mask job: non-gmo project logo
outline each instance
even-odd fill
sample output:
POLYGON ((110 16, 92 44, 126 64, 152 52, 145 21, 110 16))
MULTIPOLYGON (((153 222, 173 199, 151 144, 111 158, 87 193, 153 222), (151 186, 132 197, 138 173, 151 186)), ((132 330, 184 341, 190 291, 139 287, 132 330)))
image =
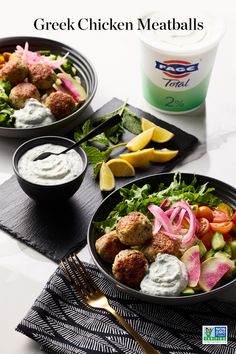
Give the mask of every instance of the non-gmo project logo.
POLYGON ((190 62, 181 60, 167 60, 162 62, 156 61, 156 63, 155 68, 162 71, 167 76, 171 78, 180 78, 187 77, 191 73, 198 70, 198 67, 199 63, 194 64, 190 62))
POLYGON ((228 330, 226 325, 219 326, 205 325, 207 326, 202 326, 202 343, 205 344, 227 344, 228 334, 228 330))

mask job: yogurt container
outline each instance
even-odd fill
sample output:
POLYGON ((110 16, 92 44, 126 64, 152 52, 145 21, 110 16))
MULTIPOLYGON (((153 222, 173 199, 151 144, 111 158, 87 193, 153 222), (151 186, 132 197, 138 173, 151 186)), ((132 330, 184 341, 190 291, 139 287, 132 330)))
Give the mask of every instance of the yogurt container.
MULTIPOLYGON (((168 30, 154 29, 143 29, 140 31, 141 53, 141 62, 143 93, 146 100, 157 109, 161 111, 176 114, 190 111, 195 109, 205 101, 209 82, 214 62, 218 44, 224 32, 225 28, 223 21, 219 18, 207 15, 195 16, 195 19, 185 15, 175 16, 175 21, 189 25, 188 29, 172 29, 168 30), (201 22, 203 28, 197 29, 189 29, 193 23, 189 23, 197 20, 201 22)), ((148 14, 142 18, 143 23, 161 23, 173 20, 173 16, 156 12, 148 14)))

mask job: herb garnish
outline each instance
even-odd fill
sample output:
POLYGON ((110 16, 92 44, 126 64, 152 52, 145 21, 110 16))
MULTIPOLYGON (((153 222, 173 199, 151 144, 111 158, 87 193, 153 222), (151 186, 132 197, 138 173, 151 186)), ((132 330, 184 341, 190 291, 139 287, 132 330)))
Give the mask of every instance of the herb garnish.
MULTIPOLYGON (((124 129, 128 130, 134 134, 139 134, 141 131, 141 125, 140 118, 126 107, 127 102, 126 102, 115 110, 104 115, 100 117, 95 120, 95 125, 99 124, 109 119, 118 114, 122 115, 122 121, 113 127, 109 128, 105 132, 98 135, 94 138, 87 142, 81 145, 86 152, 89 163, 92 164, 94 171, 94 175, 97 176, 103 161, 106 162, 109 158, 113 150, 119 147, 126 145, 126 143, 120 143, 124 129), (103 145, 103 149, 101 150, 92 143, 98 143, 103 145)), ((77 128, 74 134, 75 141, 79 140, 83 137, 88 134, 91 129, 91 123, 90 119, 85 121, 82 127, 77 128)))
MULTIPOLYGON (((93 166, 94 172, 94 176, 96 177, 101 168, 102 162, 106 162, 109 158, 113 150, 121 146, 123 146, 127 144, 125 143, 119 143, 121 144, 112 145, 109 140, 106 136, 105 133, 101 133, 89 141, 82 144, 81 145, 85 152, 87 156, 89 163, 93 166), (93 145, 93 143, 97 143, 101 144, 105 146, 105 150, 100 150, 100 149, 93 145)), ((83 137, 88 134, 91 129, 91 124, 90 120, 86 120, 82 127, 77 129, 74 134, 74 138, 77 142, 78 141, 83 137)))

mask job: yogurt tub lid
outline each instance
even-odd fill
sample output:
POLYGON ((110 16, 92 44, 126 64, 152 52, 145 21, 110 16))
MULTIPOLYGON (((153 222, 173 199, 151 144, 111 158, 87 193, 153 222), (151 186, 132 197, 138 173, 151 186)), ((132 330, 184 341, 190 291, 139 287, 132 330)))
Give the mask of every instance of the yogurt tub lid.
POLYGON ((140 17, 144 25, 148 20, 151 24, 155 22, 161 23, 169 21, 173 21, 173 17, 176 22, 182 23, 185 22, 189 25, 191 19, 193 28, 194 17, 196 19, 196 23, 201 22, 203 23, 203 29, 194 30, 194 29, 183 30, 153 29, 141 29, 139 35, 142 42, 155 50, 168 55, 195 55, 206 52, 217 46, 225 31, 225 24, 222 18, 208 14, 200 14, 191 16, 190 14, 183 13, 171 15, 169 12, 152 12, 140 17))

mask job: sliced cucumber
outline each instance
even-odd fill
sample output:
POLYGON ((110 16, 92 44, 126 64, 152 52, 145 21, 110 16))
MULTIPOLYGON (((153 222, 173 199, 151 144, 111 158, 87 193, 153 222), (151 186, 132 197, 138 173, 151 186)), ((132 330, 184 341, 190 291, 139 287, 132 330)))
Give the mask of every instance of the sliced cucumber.
POLYGON ((207 250, 204 244, 201 240, 198 240, 197 243, 198 247, 199 245, 200 257, 203 257, 207 252, 207 250))
POLYGON ((204 256, 204 260, 205 260, 214 256, 215 255, 215 251, 212 249, 210 249, 204 256))
POLYGON ((232 254, 232 258, 235 259, 236 259, 236 240, 235 240, 231 242, 230 245, 232 254))
POLYGON ((232 257, 232 253, 231 246, 229 243, 225 243, 227 244, 225 245, 223 251, 229 255, 229 259, 230 258, 232 257))
POLYGON ((188 287, 182 291, 181 294, 184 295, 194 295, 195 293, 194 289, 189 287, 188 287))
POLYGON ((215 233, 212 238, 211 242, 212 244, 212 248, 217 251, 223 249, 226 243, 223 236, 220 232, 215 232, 215 233))
POLYGON ((228 258, 229 260, 230 256, 228 253, 227 253, 223 251, 219 251, 215 253, 214 257, 221 257, 228 258))

